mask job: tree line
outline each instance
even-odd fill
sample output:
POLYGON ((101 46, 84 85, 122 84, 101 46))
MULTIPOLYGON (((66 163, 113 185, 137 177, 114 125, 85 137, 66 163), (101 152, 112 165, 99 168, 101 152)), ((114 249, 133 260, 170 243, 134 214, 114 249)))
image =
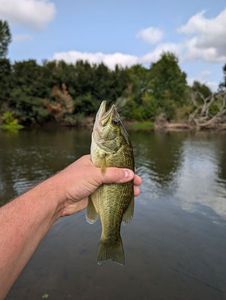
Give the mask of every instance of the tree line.
MULTIPOLYGON (((208 97, 212 94, 210 89, 205 85, 197 81, 191 87, 187 84, 186 73, 182 71, 178 63, 178 58, 172 53, 163 53, 160 59, 148 68, 141 65, 135 65, 131 67, 123 68, 117 65, 113 71, 103 64, 91 64, 86 61, 78 61, 74 64, 69 64, 63 61, 44 61, 40 64, 33 59, 11 62, 7 56, 9 43, 11 42, 11 35, 8 23, 0 20, 0 115, 10 112, 22 124, 26 126, 34 124, 42 125, 51 121, 55 121, 61 124, 74 126, 79 124, 85 117, 94 116, 102 100, 107 100, 111 103, 116 102, 121 112, 127 120, 146 121, 144 120, 155 121, 160 115, 169 120, 186 120, 194 109, 194 104, 191 100, 193 92, 208 97)), ((223 68, 224 80, 219 86, 219 90, 224 90, 226 86, 226 64, 223 68)), ((212 111, 217 110, 217 106, 213 102, 212 111)), ((202 100, 199 95, 196 102, 202 100)))

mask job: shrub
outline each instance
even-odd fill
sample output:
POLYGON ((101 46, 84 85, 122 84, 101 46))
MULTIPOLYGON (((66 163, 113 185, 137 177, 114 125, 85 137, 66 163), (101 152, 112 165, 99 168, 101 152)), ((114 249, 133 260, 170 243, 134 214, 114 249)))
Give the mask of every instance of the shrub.
POLYGON ((3 114, 1 118, 2 125, 1 126, 2 129, 7 131, 14 132, 19 130, 23 128, 23 126, 19 124, 18 120, 13 116, 12 112, 8 111, 4 113, 3 114))

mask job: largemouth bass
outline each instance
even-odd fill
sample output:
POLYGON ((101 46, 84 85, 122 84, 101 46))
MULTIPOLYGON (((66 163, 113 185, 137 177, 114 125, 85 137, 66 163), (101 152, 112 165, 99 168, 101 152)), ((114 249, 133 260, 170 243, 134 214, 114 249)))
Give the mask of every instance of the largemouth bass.
MULTIPOLYGON (((105 260, 111 260, 123 264, 125 263, 124 253, 122 241, 120 233, 121 221, 128 222, 132 219, 134 208, 134 201, 133 182, 127 182, 129 183, 115 184, 104 184, 93 193, 89 199, 87 210, 87 221, 90 223, 94 223, 99 216, 102 227, 102 232, 99 245, 97 257, 97 262, 100 263, 105 260)), ((108 112, 106 109, 106 101, 103 101, 101 104, 96 116, 92 134, 91 153, 91 159, 95 166, 102 168, 103 173, 106 167, 115 167, 128 168, 134 171, 134 165, 133 150, 126 130, 120 118, 115 105, 112 105, 108 112)))

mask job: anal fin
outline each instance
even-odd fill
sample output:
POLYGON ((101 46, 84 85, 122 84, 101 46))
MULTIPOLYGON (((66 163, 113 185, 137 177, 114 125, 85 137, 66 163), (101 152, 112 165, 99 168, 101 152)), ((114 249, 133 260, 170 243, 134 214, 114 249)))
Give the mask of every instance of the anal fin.
POLYGON ((124 211, 123 218, 123 222, 128 223, 130 222, 133 216, 134 212, 134 196, 131 200, 129 205, 125 212, 124 211))

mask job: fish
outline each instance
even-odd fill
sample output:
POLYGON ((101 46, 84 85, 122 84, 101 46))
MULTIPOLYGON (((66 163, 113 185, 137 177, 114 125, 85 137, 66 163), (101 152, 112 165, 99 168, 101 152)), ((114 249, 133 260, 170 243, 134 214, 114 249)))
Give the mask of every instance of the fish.
MULTIPOLYGON (((111 260, 122 265, 125 265, 125 256, 120 231, 122 221, 127 223, 132 219, 134 212, 134 203, 133 180, 127 183, 107 184, 102 185, 89 197, 86 216, 87 221, 92 224, 99 218, 101 223, 102 229, 97 256, 97 263, 100 264, 106 260, 111 260)), ((105 172, 107 167, 129 168, 134 171, 134 158, 132 145, 130 141, 129 136, 122 121, 114 103, 108 111, 107 108, 107 102, 103 100, 96 115, 93 128, 91 146, 91 160, 95 166, 101 168, 102 172, 105 172)))

